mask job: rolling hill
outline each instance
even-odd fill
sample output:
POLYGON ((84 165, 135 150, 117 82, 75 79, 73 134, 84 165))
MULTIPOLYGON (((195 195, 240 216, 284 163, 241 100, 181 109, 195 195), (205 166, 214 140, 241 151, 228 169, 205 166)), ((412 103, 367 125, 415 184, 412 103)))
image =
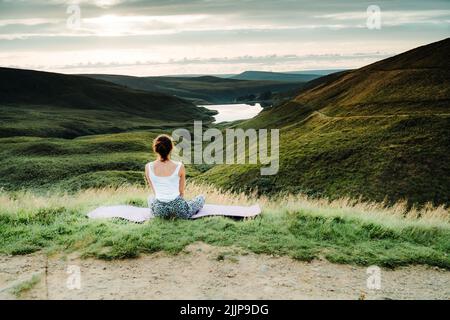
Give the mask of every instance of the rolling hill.
POLYGON ((345 71, 349 69, 322 69, 318 70, 314 70, 298 71, 290 71, 285 73, 292 74, 311 74, 321 76, 325 76, 330 74, 345 71))
POLYGON ((254 118, 238 125, 247 128, 280 128, 280 172, 273 176, 260 176, 258 166, 217 166, 201 176, 203 181, 218 183, 221 187, 247 190, 258 189, 261 193, 295 192, 301 191, 314 196, 362 198, 379 201, 395 201, 406 199, 411 203, 450 204, 450 39, 446 39, 404 53, 353 71, 346 71, 326 76, 312 81, 292 100, 278 107, 267 109, 254 118))
POLYGON ((109 82, 78 76, 18 69, 0 68, 0 137, 24 135, 63 137, 72 137, 89 134, 113 132, 119 132, 134 128, 142 128, 156 126, 185 123, 200 119, 210 123, 212 112, 204 108, 200 108, 185 100, 162 93, 141 91, 128 88, 109 82))
POLYGON ((111 82, 134 89, 163 93, 188 99, 199 104, 211 104, 232 103, 238 101, 243 101, 264 100, 259 97, 268 93, 276 94, 293 90, 299 90, 303 85, 306 80, 301 80, 294 82, 268 81, 248 81, 233 79, 227 79, 213 76, 187 77, 141 77, 118 75, 90 74, 86 74, 85 77, 93 78, 111 82))
POLYGON ((243 80, 272 81, 295 82, 307 82, 321 77, 321 75, 303 73, 301 74, 289 73, 267 72, 261 71, 246 71, 242 73, 231 77, 233 79, 243 80))

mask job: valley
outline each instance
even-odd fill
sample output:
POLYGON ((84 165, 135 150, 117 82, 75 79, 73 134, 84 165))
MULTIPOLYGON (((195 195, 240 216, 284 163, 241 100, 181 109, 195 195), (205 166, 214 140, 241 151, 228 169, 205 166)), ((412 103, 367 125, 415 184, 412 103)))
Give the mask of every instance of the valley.
MULTIPOLYGON (((313 197, 337 198, 348 197, 381 202, 406 201, 411 204, 423 205, 428 202, 436 205, 449 204, 450 172, 449 162, 450 128, 449 108, 450 88, 448 53, 449 40, 445 39, 353 71, 343 71, 317 78, 304 84, 290 101, 264 109, 254 118, 217 125, 222 130, 229 126, 236 128, 280 128, 280 173, 274 176, 259 176, 259 165, 189 165, 190 178, 198 183, 206 183, 237 192, 256 192, 261 195, 275 195, 281 193, 303 193, 313 197)), ((177 90, 184 88, 199 98, 204 93, 212 101, 226 100, 251 88, 260 88, 261 81, 226 79, 212 77, 176 78, 135 77, 98 75, 95 80, 84 76, 62 75, 22 70, 0 69, 2 85, 0 98, 1 176, 0 187, 10 190, 29 188, 36 190, 59 189, 72 190, 126 184, 142 184, 142 166, 150 158, 150 140, 159 133, 182 127, 191 128, 194 120, 201 120, 208 126, 213 126, 215 111, 195 106, 192 102, 160 92, 156 93, 148 91, 158 84, 177 90)), ((285 81, 276 88, 295 85, 285 81)))

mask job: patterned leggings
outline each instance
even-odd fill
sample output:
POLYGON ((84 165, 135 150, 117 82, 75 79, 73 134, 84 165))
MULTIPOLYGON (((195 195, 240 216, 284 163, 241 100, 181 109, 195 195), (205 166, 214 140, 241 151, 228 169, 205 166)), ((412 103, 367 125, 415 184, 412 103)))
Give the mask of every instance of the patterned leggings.
POLYGON ((159 217, 166 218, 171 218, 173 217, 185 219, 189 219, 201 209, 202 209, 205 203, 205 197, 202 195, 200 195, 189 201, 187 201, 180 196, 173 200, 169 202, 163 202, 158 200, 151 197, 148 200, 148 204, 154 215, 159 217))

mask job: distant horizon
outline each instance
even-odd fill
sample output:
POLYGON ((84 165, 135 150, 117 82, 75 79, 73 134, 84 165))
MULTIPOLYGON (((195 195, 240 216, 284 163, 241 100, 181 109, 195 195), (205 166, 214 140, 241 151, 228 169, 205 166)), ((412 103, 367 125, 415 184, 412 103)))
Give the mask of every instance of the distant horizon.
MULTIPOLYGON (((137 76, 140 77, 181 77, 179 76, 186 77, 199 77, 206 76, 225 77, 229 77, 242 74, 246 72, 262 72, 284 74, 288 74, 305 73, 305 74, 311 72, 311 74, 320 74, 315 72, 325 72, 330 71, 328 74, 336 72, 348 70, 352 70, 353 69, 335 68, 330 69, 324 69, 302 70, 275 71, 261 70, 245 70, 241 72, 237 73, 230 73, 214 74, 208 73, 210 74, 202 73, 194 74, 190 73, 170 74, 155 75, 151 75, 137 76)), ((135 76, 135 75, 126 74, 108 73, 104 73, 102 74, 112 75, 135 76)), ((69 75, 76 75, 80 73, 62 73, 69 75)), ((88 72, 83 74, 89 74, 88 72)), ((90 74, 95 74, 94 72, 90 74)), ((38 71, 40 70, 35 70, 38 71)))
POLYGON ((327 69, 300 70, 279 71, 255 70, 247 70, 237 73, 210 74, 205 74, 201 73, 195 74, 172 74, 152 75, 148 75, 138 76, 129 74, 113 73, 107 73, 109 72, 101 73, 73 73, 50 71, 46 70, 30 69, 18 67, 4 66, 0 65, 0 68, 8 68, 22 70, 26 70, 42 72, 58 73, 68 75, 92 75, 96 74, 115 75, 137 77, 200 77, 204 76, 223 77, 230 77, 242 74, 246 72, 263 72, 281 74, 312 74, 319 75, 325 72, 330 72, 323 75, 341 71, 354 70, 352 69, 337 68, 327 69), (315 72, 321 72, 319 73, 313 73, 315 72))
MULTIPOLYGON (((387 54, 382 58, 371 61, 370 62, 352 67, 338 67, 307 69, 283 69, 279 70, 269 69, 244 69, 233 72, 213 73, 205 73, 201 72, 197 73, 192 73, 188 72, 182 73, 150 73, 131 71, 128 69, 124 69, 117 67, 112 67, 108 69, 108 66, 101 67, 99 66, 95 68, 91 67, 87 69, 81 69, 85 72, 77 72, 69 71, 65 68, 60 69, 58 68, 43 68, 39 66, 35 66, 5 65, 0 65, 0 67, 7 68, 28 70, 57 73, 69 75, 90 74, 98 74, 117 75, 143 77, 150 77, 193 76, 191 77, 200 76, 229 76, 238 75, 247 72, 259 72, 278 73, 291 74, 299 72, 307 73, 310 72, 313 74, 318 71, 324 72, 325 71, 331 71, 335 72, 347 70, 354 70, 385 59, 410 50, 410 49, 393 54, 387 54), (123 72, 114 70, 124 70, 123 72), (94 72, 93 70, 99 70, 94 72)), ((429 44, 427 42, 423 45, 429 44)))

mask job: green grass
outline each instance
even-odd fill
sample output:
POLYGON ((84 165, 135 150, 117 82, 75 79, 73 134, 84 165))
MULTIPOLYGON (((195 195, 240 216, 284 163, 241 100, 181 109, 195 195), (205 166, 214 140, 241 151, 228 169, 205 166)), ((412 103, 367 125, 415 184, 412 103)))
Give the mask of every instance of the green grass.
MULTIPOLYGON (((391 202, 408 199, 411 205, 431 202, 437 205, 450 203, 450 175, 450 155, 448 151, 450 132, 450 117, 436 116, 423 116, 372 118, 328 118, 315 113, 301 125, 286 126, 281 129, 280 158, 280 172, 273 176, 260 176, 258 166, 247 165, 199 166, 187 166, 189 177, 226 189, 249 192, 256 189, 262 194, 295 193, 301 192, 311 196, 331 198, 350 197, 382 202, 386 198, 391 202)), ((7 190, 32 189, 36 191, 57 190, 73 191, 95 187, 143 184, 143 166, 152 158, 151 143, 154 137, 161 132, 171 133, 169 129, 153 129, 153 130, 111 134, 91 135, 73 139, 22 137, 0 138, 0 187, 7 190)))
POLYGON ((203 115, 199 114, 191 116, 192 121, 188 120, 189 114, 183 117, 177 115, 186 112, 181 108, 168 112, 174 115, 169 119, 162 118, 150 109, 147 114, 139 113, 138 114, 117 110, 112 110, 73 108, 68 108, 45 105, 33 105, 21 104, 16 106, 0 104, 0 138, 27 136, 71 139, 89 135, 118 133, 130 131, 148 130, 152 131, 165 130, 172 130, 179 127, 192 127, 193 119, 204 120, 206 124, 210 122, 209 116, 215 112, 211 111, 196 111, 205 113, 203 115))
POLYGON ((315 114, 301 124, 282 127, 280 133, 280 171, 274 176, 260 176, 258 165, 218 165, 195 179, 235 191, 249 191, 257 189, 262 194, 293 193, 303 192, 311 196, 331 198, 347 197, 358 198, 362 196, 364 200, 387 201, 394 202, 405 199, 412 204, 424 205, 427 201, 436 204, 450 204, 450 198, 450 149, 450 117, 424 116, 374 118, 328 118, 315 114))
MULTIPOLYGON (((450 229, 448 211, 441 209, 439 217, 436 211, 420 214, 422 218, 400 217, 394 214, 395 209, 384 209, 367 206, 346 204, 342 202, 328 204, 300 198, 291 200, 286 198, 276 201, 265 199, 258 200, 264 207, 263 215, 252 220, 238 221, 222 217, 208 218, 192 221, 154 219, 142 224, 129 223, 122 220, 89 220, 86 216, 87 212, 99 205, 126 203, 144 206, 146 190, 133 188, 123 188, 118 190, 89 190, 73 196, 51 194, 44 196, 38 196, 27 193, 3 194, 0 198, 0 253, 18 255, 43 250, 49 253, 62 251, 69 252, 74 251, 81 252, 84 257, 94 257, 102 259, 121 259, 137 257, 141 254, 164 251, 175 254, 181 251, 189 244, 200 241, 217 246, 236 246, 255 253, 279 255, 286 255, 296 259, 308 261, 322 256, 332 262, 362 265, 376 265, 390 267, 413 264, 423 264, 450 269, 450 229)), ((191 186, 191 192, 204 192, 210 202, 251 203, 251 199, 241 195, 224 194, 209 188, 191 186)))
MULTIPOLYGON (((154 157, 151 148, 152 141, 162 130, 150 132, 134 132, 115 134, 95 135, 77 138, 73 140, 53 138, 19 137, 0 139, 1 148, 0 153, 0 189, 13 190, 28 189, 43 192, 51 190, 76 191, 82 189, 124 185, 144 185, 144 165, 154 157)), ((188 166, 188 178, 199 174, 201 167, 188 166)))

